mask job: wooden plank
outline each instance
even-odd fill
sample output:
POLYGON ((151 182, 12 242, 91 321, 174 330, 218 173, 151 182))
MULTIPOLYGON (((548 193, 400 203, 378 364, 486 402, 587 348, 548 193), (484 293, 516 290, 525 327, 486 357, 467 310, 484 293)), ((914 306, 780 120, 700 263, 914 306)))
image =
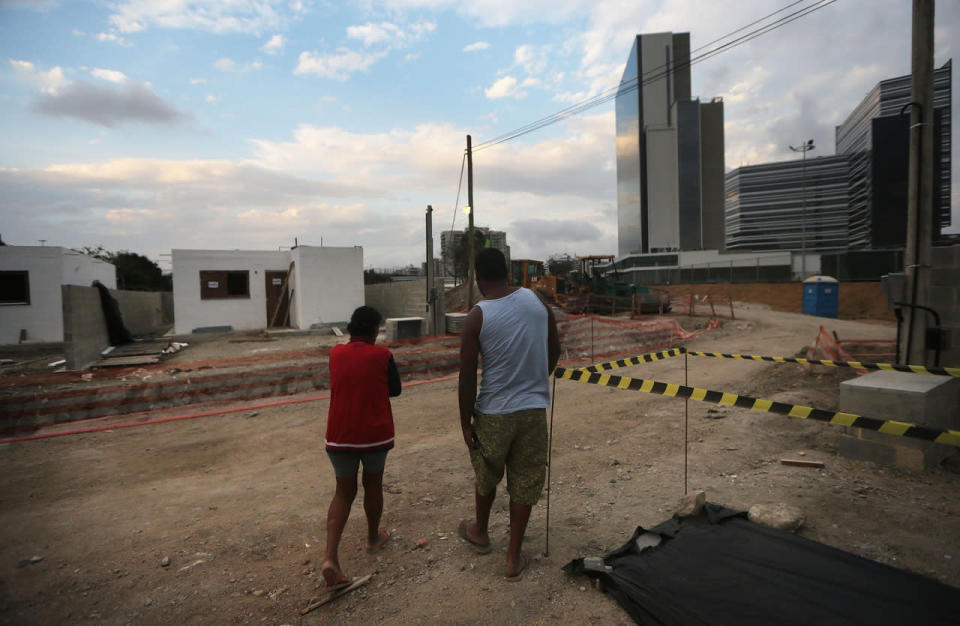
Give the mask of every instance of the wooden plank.
POLYGON ((90 366, 93 368, 118 367, 124 367, 142 365, 149 365, 159 363, 160 359, 159 355, 154 354, 150 355, 145 355, 125 356, 110 358, 104 358, 90 366))
POLYGON ((780 463, 784 465, 803 467, 818 468, 824 468, 825 466, 824 462, 806 460, 794 459, 780 459, 780 463))
POLYGON ((354 590, 367 584, 372 577, 372 573, 360 578, 356 578, 348 587, 329 592, 327 596, 320 600, 311 604, 300 611, 302 616, 354 590))

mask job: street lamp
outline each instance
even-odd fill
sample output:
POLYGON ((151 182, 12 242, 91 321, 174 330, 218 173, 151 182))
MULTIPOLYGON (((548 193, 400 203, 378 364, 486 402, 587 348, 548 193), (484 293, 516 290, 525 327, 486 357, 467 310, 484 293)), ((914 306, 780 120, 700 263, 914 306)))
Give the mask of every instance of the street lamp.
POLYGON ((809 138, 805 143, 801 143, 799 147, 789 146, 792 151, 802 153, 802 223, 801 252, 801 282, 806 276, 805 250, 806 236, 806 188, 805 165, 805 157, 807 152, 815 149, 814 140, 809 138))

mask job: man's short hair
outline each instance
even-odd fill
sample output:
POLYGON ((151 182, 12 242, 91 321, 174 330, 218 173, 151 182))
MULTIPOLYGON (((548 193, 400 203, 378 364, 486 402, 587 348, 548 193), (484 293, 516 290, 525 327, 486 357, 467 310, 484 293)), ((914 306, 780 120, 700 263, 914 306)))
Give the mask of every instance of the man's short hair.
POLYGON ((372 307, 366 306, 361 306, 354 311, 347 326, 348 331, 351 336, 370 337, 376 337, 379 331, 379 327, 382 317, 380 313, 372 307))
POLYGON ((495 248, 484 248, 476 255, 475 264, 476 273, 478 278, 487 281, 495 281, 507 279, 508 274, 505 257, 501 251, 495 248))

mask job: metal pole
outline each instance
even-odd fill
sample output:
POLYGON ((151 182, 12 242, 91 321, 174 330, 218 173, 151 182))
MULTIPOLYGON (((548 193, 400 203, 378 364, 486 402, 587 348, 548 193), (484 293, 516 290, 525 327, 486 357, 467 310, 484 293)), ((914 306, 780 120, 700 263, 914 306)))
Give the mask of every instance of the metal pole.
MULTIPOLYGON (((802 221, 801 258, 801 283, 806 277, 806 217, 806 187, 805 164, 806 149, 802 150, 802 221)), ((804 144, 805 149, 807 144, 804 144)))
POLYGON ((432 335, 438 334, 435 322, 435 314, 433 264, 432 206, 428 204, 426 212, 426 293, 426 312, 427 334, 432 335))
MULTIPOLYGON (((688 412, 689 398, 685 398, 684 431, 684 495, 686 495, 688 491, 688 412)), ((688 355, 685 349, 684 352, 684 385, 688 387, 688 355)))
POLYGON ((544 557, 549 557, 549 540, 550 518, 550 497, 552 489, 551 481, 552 459, 552 439, 556 383, 556 376, 551 373, 553 380, 553 388, 551 398, 551 403, 550 420, 548 438, 547 480, 547 495, 546 518, 545 544, 544 557))
POLYGON ((467 135, 466 139, 467 143, 468 195, 468 204, 469 208, 468 217, 468 274, 467 278, 468 286, 468 292, 467 309, 471 309, 474 303, 474 274, 475 270, 474 265, 475 261, 474 214, 473 185, 472 144, 471 136, 467 135))

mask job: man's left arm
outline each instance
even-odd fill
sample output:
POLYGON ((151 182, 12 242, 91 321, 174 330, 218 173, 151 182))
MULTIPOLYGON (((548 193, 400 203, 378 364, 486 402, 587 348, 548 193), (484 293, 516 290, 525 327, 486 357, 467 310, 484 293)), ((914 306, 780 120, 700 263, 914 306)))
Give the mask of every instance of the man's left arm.
POLYGON ((553 373, 558 361, 561 349, 555 316, 552 309, 541 297, 541 301, 547 311, 548 317, 548 333, 547 337, 548 343, 548 375, 553 373))
POLYGON ((477 392, 477 371, 480 348, 479 336, 482 325, 482 310, 476 305, 467 315, 461 334, 460 363, 460 370, 458 386, 459 412, 462 431, 465 444, 471 450, 476 447, 472 422, 474 415, 474 408, 477 392))

